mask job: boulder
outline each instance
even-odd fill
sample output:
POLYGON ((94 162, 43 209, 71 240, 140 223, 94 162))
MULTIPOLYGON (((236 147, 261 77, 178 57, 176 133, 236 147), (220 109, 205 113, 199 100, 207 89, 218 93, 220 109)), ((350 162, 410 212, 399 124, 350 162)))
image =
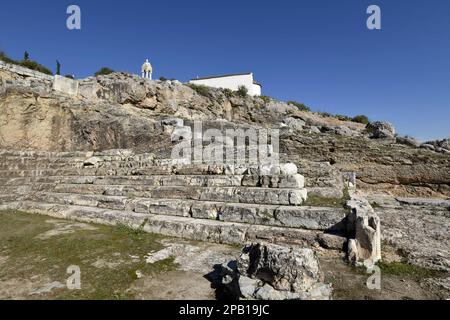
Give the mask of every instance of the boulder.
POLYGON ((395 136, 395 129, 393 125, 387 122, 377 121, 376 122, 372 122, 370 123, 366 126, 366 130, 370 133, 371 137, 371 138, 378 139, 394 138, 395 136))
POLYGON ((319 134, 321 133, 321 130, 316 126, 311 126, 308 131, 310 132, 308 133, 319 134))
POLYGON ((407 136, 403 137, 396 137, 396 143, 409 146, 411 147, 418 148, 420 147, 420 142, 414 138, 412 137, 407 136))
POLYGON ((283 123, 287 125, 287 126, 295 131, 302 131, 304 127, 306 124, 306 122, 298 118, 290 117, 283 119, 283 123))
POLYGON ((432 151, 435 151, 436 149, 436 147, 434 145, 430 144, 422 144, 420 147, 420 148, 432 151))
POLYGON ((229 292, 238 292, 237 298, 269 300, 302 299, 330 299, 332 290, 331 286, 323 283, 324 277, 315 253, 312 249, 287 247, 273 244, 267 244, 255 243, 246 246, 238 259, 235 271, 227 266, 222 266, 223 283, 229 292))
POLYGON ((322 248, 333 250, 337 250, 341 251, 344 247, 347 242, 347 238, 337 235, 324 233, 317 236, 317 239, 322 248))

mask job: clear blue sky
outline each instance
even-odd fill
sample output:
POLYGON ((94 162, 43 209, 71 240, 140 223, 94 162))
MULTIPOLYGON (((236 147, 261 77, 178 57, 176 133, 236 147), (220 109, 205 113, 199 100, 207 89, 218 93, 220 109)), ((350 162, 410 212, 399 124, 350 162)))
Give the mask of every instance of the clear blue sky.
POLYGON ((197 76, 253 71, 257 81, 263 84, 264 94, 284 100, 297 100, 311 106, 314 110, 351 115, 364 114, 375 120, 386 120, 394 123, 401 134, 410 134, 423 140, 450 137, 450 0, 299 0, 285 1, 244 0, 138 1, 74 0, 70 2, 61 0, 21 1, 3 1, 0 10, 0 48, 16 59, 22 58, 24 50, 29 50, 32 58, 55 70, 55 59, 61 60, 63 74, 73 73, 78 77, 90 76, 102 66, 108 66, 116 70, 136 73, 147 56, 153 64, 155 77, 177 78, 183 82, 197 76), (69 31, 66 27, 66 9, 69 4, 78 4, 82 11, 82 31, 69 31), (366 27, 366 8, 373 3, 382 8, 382 31, 369 31, 366 27))

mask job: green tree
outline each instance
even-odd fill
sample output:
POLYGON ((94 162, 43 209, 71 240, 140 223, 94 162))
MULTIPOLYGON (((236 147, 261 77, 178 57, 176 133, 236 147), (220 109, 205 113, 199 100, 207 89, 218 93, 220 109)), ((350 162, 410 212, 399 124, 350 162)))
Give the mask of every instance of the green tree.
POLYGON ((29 60, 30 56, 29 54, 26 50, 24 53, 24 59, 22 60, 27 61, 31 60, 30 59, 29 60))

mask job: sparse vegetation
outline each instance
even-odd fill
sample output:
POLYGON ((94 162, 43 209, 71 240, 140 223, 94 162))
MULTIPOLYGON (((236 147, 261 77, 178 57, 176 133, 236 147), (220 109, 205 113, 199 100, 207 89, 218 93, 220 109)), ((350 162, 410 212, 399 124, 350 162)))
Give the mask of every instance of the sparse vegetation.
POLYGON ((351 117, 339 114, 335 114, 337 115, 334 115, 334 119, 335 118, 342 121, 352 121, 352 118, 351 117))
POLYGON ((203 85, 197 85, 190 83, 186 85, 188 86, 195 91, 196 91, 196 93, 205 97, 206 97, 210 98, 211 96, 210 89, 211 88, 203 85))
POLYGON ((264 95, 262 95, 258 97, 263 100, 265 104, 267 104, 271 102, 272 98, 268 96, 264 95))
POLYGON ((323 117, 332 117, 334 116, 330 113, 326 112, 319 112, 321 111, 317 112, 317 114, 323 117))
POLYGON ((49 70, 49 69, 38 63, 35 61, 29 60, 27 61, 22 61, 20 64, 20 65, 29 69, 44 73, 44 74, 53 75, 52 71, 49 70))
POLYGON ((107 67, 102 67, 100 70, 95 73, 95 75, 96 77, 102 75, 108 75, 115 72, 115 71, 107 67))
POLYGON ((346 187, 343 192, 343 197, 341 198, 337 198, 323 197, 316 195, 308 195, 308 199, 307 200, 304 204, 306 206, 329 207, 344 207, 345 209, 347 201, 350 199, 349 191, 346 187))
POLYGON ((130 288, 137 279, 136 271, 149 276, 177 269, 177 265, 172 257, 152 264, 146 263, 145 256, 150 252, 160 250, 164 247, 159 241, 164 238, 158 235, 146 233, 142 231, 143 226, 136 229, 123 225, 114 227, 98 225, 89 225, 97 229, 77 229, 74 233, 61 232, 45 238, 39 238, 38 236, 55 229, 55 226, 63 224, 70 226, 74 222, 42 216, 12 211, 2 211, 0 215, 0 241, 3 245, 2 254, 9 257, 2 265, 0 272, 0 279, 23 279, 25 274, 27 279, 35 279, 37 288, 43 284, 53 281, 58 281, 64 284, 68 276, 66 272, 68 265, 78 265, 82 271, 82 283, 81 290, 56 289, 44 294, 30 297, 37 299, 85 299, 92 300, 115 299, 133 299, 135 294, 130 288))
POLYGON ((392 275, 403 276, 408 276, 413 277, 419 279, 423 279, 431 277, 436 277, 440 275, 440 271, 425 268, 418 266, 402 262, 395 262, 389 263, 383 262, 379 262, 378 265, 383 273, 392 275))
POLYGON ((241 97, 242 98, 243 98, 247 97, 248 93, 248 89, 244 86, 239 86, 237 91, 237 95, 241 97))
POLYGON ((12 64, 24 67, 29 69, 32 70, 44 73, 44 74, 53 75, 52 71, 44 66, 35 61, 29 59, 29 55, 27 51, 24 54, 24 60, 20 61, 17 61, 8 57, 4 52, 0 52, 0 60, 6 63, 12 64))
POLYGON ((297 107, 300 111, 308 111, 308 112, 312 110, 307 106, 305 104, 294 101, 288 101, 287 103, 297 107))
POLYGON ((223 94, 229 99, 233 97, 233 91, 227 88, 226 88, 224 89, 223 90, 223 94))
POLYGON ((158 79, 163 82, 164 82, 168 80, 168 79, 162 76, 158 79))
POLYGON ((333 114, 326 112, 318 112, 316 113, 323 117, 330 117, 335 118, 342 121, 346 121, 364 124, 366 124, 370 123, 370 121, 368 117, 364 115, 358 115, 354 117, 338 114, 333 114))

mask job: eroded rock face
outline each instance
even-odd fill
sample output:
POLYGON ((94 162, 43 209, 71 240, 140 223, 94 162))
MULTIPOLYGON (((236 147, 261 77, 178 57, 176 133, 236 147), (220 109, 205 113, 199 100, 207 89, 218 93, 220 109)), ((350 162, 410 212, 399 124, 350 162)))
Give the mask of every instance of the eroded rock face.
POLYGON ((332 289, 330 285, 323 283, 323 275, 317 258, 315 253, 312 249, 288 247, 271 244, 254 243, 245 247, 242 254, 238 259, 236 268, 225 267, 223 272, 224 276, 224 283, 229 287, 227 288, 238 297, 248 299, 275 300, 296 299, 307 300, 330 299, 332 289))
MULTIPOLYGON (((223 129, 232 128, 279 127, 282 122, 286 129, 280 128, 280 157, 282 162, 292 161, 306 177, 306 184, 312 195, 340 198, 342 194, 340 171, 357 173, 359 188, 391 191, 400 196, 450 196, 450 151, 446 149, 449 141, 440 143, 429 150, 415 147, 415 142, 398 139, 398 143, 393 143, 392 139, 368 139, 364 125, 322 116, 316 113, 299 111, 296 107, 279 101, 264 102, 260 97, 228 97, 222 90, 213 88, 202 94, 187 86, 174 81, 148 81, 132 75, 120 73, 81 80, 79 86, 79 95, 75 97, 52 91, 47 82, 39 79, 25 78, 20 75, 2 70, 0 74, 0 148, 29 149, 52 151, 82 151, 120 149, 131 149, 154 153, 161 158, 170 158, 173 144, 178 142, 174 132, 177 127, 189 126, 188 121, 199 120, 206 124, 204 129, 211 128, 223 129)), ((393 135, 393 128, 384 124, 376 126, 377 136, 393 135)))

